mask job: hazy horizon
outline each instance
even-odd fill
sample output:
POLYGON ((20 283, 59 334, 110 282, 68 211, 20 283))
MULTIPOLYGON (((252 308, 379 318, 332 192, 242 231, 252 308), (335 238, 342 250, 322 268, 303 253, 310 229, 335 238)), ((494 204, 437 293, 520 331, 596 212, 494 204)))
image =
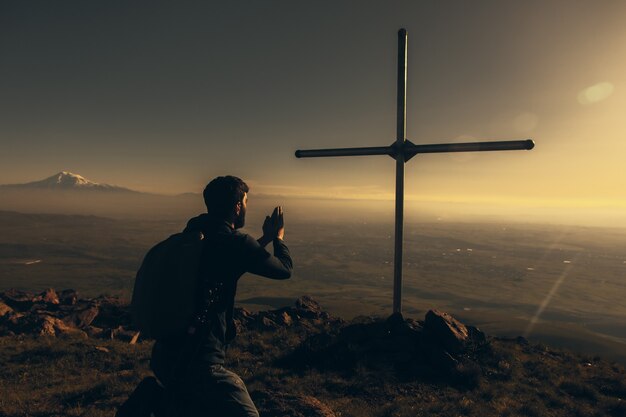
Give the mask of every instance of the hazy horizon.
MULTIPOLYGON (((120 219, 173 220, 183 220, 206 211, 200 192, 177 195, 143 194, 128 194, 113 192, 46 190, 0 190, 0 211, 12 211, 24 213, 79 215, 90 215, 120 219)), ((537 224, 572 225, 621 229, 626 228, 626 211, 601 207, 581 207, 505 205, 501 202, 468 203, 457 201, 446 201, 406 200, 405 205, 405 222, 447 222, 494 223, 501 222, 537 224)), ((338 222, 357 223, 393 223, 395 202, 391 200, 372 200, 352 198, 315 197, 257 194, 252 192, 249 197, 248 216, 263 218, 277 205, 283 205, 288 222, 293 221, 323 220, 332 223, 338 222)))
MULTIPOLYGON (((204 212, 201 189, 175 195, 162 193, 128 194, 115 192, 71 189, 3 187, 0 183, 0 209, 28 213, 81 214, 120 218, 179 218, 204 212)), ((495 199, 469 202, 460 198, 447 200, 439 199, 418 199, 411 197, 405 199, 405 221, 439 222, 443 221, 496 222, 508 221, 517 223, 558 224, 626 228, 626 211, 618 207, 608 207, 583 201, 577 206, 565 206, 556 201, 541 204, 537 202, 508 202, 495 199)), ((274 205, 283 205, 288 216, 305 219, 360 222, 393 221, 395 202, 393 195, 375 198, 361 198, 351 195, 344 196, 328 193, 324 195, 290 194, 258 194, 253 187, 249 195, 251 205, 250 212, 270 211, 274 205)), ((123 187, 133 191, 124 184, 105 184, 123 187)), ((90 178, 80 178, 88 182, 100 183, 90 178)), ((38 178, 25 184, 43 180, 38 178)))

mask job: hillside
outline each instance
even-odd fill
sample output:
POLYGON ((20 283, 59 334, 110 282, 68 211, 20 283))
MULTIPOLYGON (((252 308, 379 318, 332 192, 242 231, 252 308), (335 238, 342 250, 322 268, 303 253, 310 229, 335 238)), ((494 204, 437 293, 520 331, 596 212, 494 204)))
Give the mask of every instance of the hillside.
MULTIPOLYGON (((464 325, 445 313, 430 311, 424 321, 394 316, 387 319, 361 317, 348 322, 328 314, 312 299, 303 296, 291 307, 254 313, 238 308, 235 317, 240 336, 230 350, 227 365, 243 377, 263 416, 519 416, 626 416, 626 373, 623 367, 595 357, 582 356, 530 343, 523 338, 507 339, 486 336, 479 329, 464 325)), ((48 290, 38 295, 15 291, 0 292, 0 362, 0 416, 110 416, 143 377, 150 374, 148 364, 153 341, 142 339, 130 324, 127 306, 116 299, 104 296, 81 300, 73 290, 60 291, 48 290)))

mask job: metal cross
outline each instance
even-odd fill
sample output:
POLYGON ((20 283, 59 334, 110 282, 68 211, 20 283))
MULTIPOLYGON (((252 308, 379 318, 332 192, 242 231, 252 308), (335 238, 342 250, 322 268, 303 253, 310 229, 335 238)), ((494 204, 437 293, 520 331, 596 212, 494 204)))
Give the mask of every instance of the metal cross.
POLYGON ((316 157, 353 156, 386 155, 390 156, 396 160, 395 246, 394 251, 394 280, 393 313, 401 313, 403 224, 404 204, 404 164, 414 156, 423 153, 465 152, 478 151, 523 150, 531 150, 534 146, 534 142, 530 140, 458 143, 416 145, 406 139, 406 91, 407 69, 407 29, 400 29, 398 33, 398 71, 397 94, 397 137, 395 142, 389 146, 327 149, 307 150, 298 150, 294 153, 297 158, 316 157))

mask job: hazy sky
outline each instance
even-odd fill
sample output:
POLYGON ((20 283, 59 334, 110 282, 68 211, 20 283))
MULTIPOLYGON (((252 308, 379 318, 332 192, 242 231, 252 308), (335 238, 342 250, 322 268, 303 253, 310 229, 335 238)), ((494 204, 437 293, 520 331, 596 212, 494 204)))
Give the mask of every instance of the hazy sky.
POLYGON ((342 197, 393 198, 394 164, 389 156, 296 160, 295 149, 388 145, 395 140, 397 30, 403 26, 409 31, 407 137, 415 143, 534 138, 537 147, 532 151, 422 155, 407 163, 406 182, 408 199, 520 205, 626 208, 626 23, 626 1, 332 1, 140 2, 118 1, 4 1, 0 3, 0 184, 38 180, 65 169, 95 180, 145 191, 172 193, 200 190, 208 179, 227 172, 243 177, 257 192, 342 197))

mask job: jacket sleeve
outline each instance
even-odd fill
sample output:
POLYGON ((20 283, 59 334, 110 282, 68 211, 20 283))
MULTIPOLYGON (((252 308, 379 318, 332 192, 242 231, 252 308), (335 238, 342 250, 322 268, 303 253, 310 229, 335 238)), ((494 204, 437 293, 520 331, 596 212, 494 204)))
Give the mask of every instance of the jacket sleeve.
POLYGON ((290 278, 293 266, 289 251, 286 245, 282 240, 276 239, 273 240, 274 255, 273 256, 254 239, 247 234, 244 244, 244 255, 246 259, 246 271, 258 275, 273 279, 286 279, 290 278))

